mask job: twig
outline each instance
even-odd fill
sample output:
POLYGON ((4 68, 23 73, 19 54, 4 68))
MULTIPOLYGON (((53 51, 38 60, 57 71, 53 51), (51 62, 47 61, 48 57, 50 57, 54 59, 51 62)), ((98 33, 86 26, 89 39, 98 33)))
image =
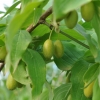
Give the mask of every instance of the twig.
POLYGON ((50 7, 46 12, 42 14, 37 24, 35 25, 31 24, 26 30, 30 33, 39 25, 52 13, 52 7, 50 7))
MULTIPOLYGON (((75 38, 74 38, 68 34, 60 30, 59 29, 59 33, 63 34, 64 35, 77 43, 83 46, 88 49, 89 49, 89 46, 83 43, 75 38)), ((50 28, 52 31, 53 25, 51 25, 45 21, 42 23, 44 24, 50 28)))

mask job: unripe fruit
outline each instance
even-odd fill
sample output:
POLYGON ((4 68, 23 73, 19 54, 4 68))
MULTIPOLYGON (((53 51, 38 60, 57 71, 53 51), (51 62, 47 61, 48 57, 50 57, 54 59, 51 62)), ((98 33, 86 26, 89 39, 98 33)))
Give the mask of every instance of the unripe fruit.
POLYGON ((82 6, 81 7, 81 14, 84 20, 88 22, 89 21, 91 21, 94 15, 95 11, 94 4, 92 2, 88 2, 90 3, 85 4, 82 6))
POLYGON ((67 99, 68 100, 72 100, 71 94, 70 93, 67 99))
POLYGON ((0 60, 4 60, 7 54, 6 48, 7 47, 3 46, 1 47, 0 48, 0 60))
POLYGON ((11 74, 8 76, 8 78, 6 82, 6 86, 9 90, 13 90, 17 87, 18 83, 16 80, 15 81, 11 74))
POLYGON ((57 58, 61 58, 63 56, 64 52, 63 44, 62 44, 60 40, 56 40, 54 44, 54 54, 57 58))
POLYGON ((87 86, 87 83, 85 83, 84 87, 86 87, 86 88, 84 88, 84 95, 88 98, 92 97, 92 93, 93 93, 93 85, 94 85, 94 81, 92 83, 89 84, 89 86, 87 86), (86 86, 87 86, 87 87, 86 86))
POLYGON ((69 12, 65 18, 65 23, 67 27, 71 29, 74 28, 77 23, 78 19, 78 15, 76 11, 77 10, 72 10, 74 11, 69 12))
POLYGON ((48 39, 44 42, 43 47, 43 52, 44 56, 46 59, 50 59, 53 55, 54 51, 54 47, 53 42, 49 39, 48 39))

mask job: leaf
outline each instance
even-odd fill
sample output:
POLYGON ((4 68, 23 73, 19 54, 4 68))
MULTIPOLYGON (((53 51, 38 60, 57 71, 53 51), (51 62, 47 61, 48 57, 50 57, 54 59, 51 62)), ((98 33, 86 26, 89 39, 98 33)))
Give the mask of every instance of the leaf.
POLYGON ((64 70, 70 70, 73 66, 73 65, 77 60, 78 62, 78 59, 82 57, 84 55, 84 51, 80 50, 82 49, 76 48, 77 47, 69 42, 65 42, 63 43, 64 49, 64 53, 63 57, 58 59, 57 59, 55 56, 54 61, 59 69, 64 70))
POLYGON ((54 94, 53 95, 53 90, 51 86, 51 84, 49 84, 46 80, 45 84, 49 91, 48 98, 49 96, 49 100, 53 100, 54 94))
POLYGON ((5 16, 11 12, 20 2, 21 1, 18 1, 12 5, 7 11, 1 18, 5 17, 5 16))
POLYGON ((0 47, 5 45, 4 40, 3 42, 0 38, 0 47))
POLYGON ((64 17, 68 12, 78 8, 82 5, 92 0, 61 0, 57 1, 59 0, 54 0, 53 8, 53 12, 56 19, 60 19, 64 17))
POLYGON ((94 57, 95 59, 97 56, 97 51, 98 53, 97 47, 97 43, 94 39, 94 38, 91 37, 90 34, 86 34, 86 31, 81 25, 77 24, 75 28, 76 31, 80 33, 79 34, 83 35, 87 41, 89 45, 90 50, 94 57))
POLYGON ((27 67, 24 62, 21 61, 18 65, 14 73, 13 72, 13 68, 11 67, 10 71, 12 74, 13 78, 17 81, 22 84, 27 85, 31 83, 31 79, 30 81, 29 76, 26 70, 26 66, 27 67))
POLYGON ((24 53, 22 58, 23 60, 26 64, 28 68, 28 72, 30 77, 32 81, 33 86, 32 93, 33 98, 36 99, 39 94, 40 96, 40 94, 42 91, 43 85, 46 80, 46 65, 43 59, 38 52, 35 51, 30 49, 27 49, 25 53, 24 53))
POLYGON ((86 71, 88 67, 88 63, 82 60, 78 60, 80 61, 77 61, 74 65, 72 69, 71 76, 72 87, 71 92, 72 96, 72 100, 89 100, 87 99, 86 98, 83 93, 84 84, 83 80, 83 76, 86 71))
POLYGON ((67 96, 72 86, 72 84, 70 83, 66 83, 68 84, 63 84, 54 90, 54 99, 52 100, 66 100, 66 96, 67 96))
POLYGON ((40 8, 36 8, 34 11, 34 16, 32 17, 34 17, 33 21, 34 25, 37 23, 42 13, 42 8, 38 7, 40 8))
POLYGON ((50 30, 47 26, 46 26, 41 24, 33 30, 32 35, 33 36, 42 36, 51 31, 50 30))
POLYGON ((37 23, 42 13, 42 10, 45 5, 46 5, 49 0, 43 0, 43 4, 42 2, 41 5, 34 10, 34 20, 33 21, 34 25, 37 23))
POLYGON ((43 92, 40 97, 40 100, 49 100, 49 90, 47 90, 43 92))
POLYGON ((86 61, 90 63, 95 63, 95 60, 93 56, 90 51, 91 50, 87 50, 82 58, 86 61))
MULTIPOLYGON (((96 14, 95 14, 92 21, 92 25, 96 33, 98 41, 99 47, 100 49, 100 16, 99 16, 96 14)), ((98 9, 99 9, 99 8, 98 7, 98 9)))
POLYGON ((92 100, 99 100, 100 98, 100 84, 97 78, 96 80, 93 87, 93 95, 92 100))
POLYGON ((16 69, 20 59, 21 59, 23 53, 24 53, 32 39, 30 34, 26 31, 24 30, 22 30, 17 34, 16 35, 14 38, 11 46, 12 46, 10 54, 10 58, 12 66, 14 70, 16 69))
POLYGON ((9 44, 9 48, 6 49, 10 49, 8 51, 10 50, 12 41, 15 35, 19 30, 22 26, 23 24, 27 19, 33 12, 32 8, 33 10, 35 7, 36 9, 37 5, 38 7, 41 2, 33 2, 29 3, 21 13, 16 15, 11 21, 9 24, 9 26, 7 28, 7 33, 6 34, 7 40, 6 41, 8 46, 9 44), (19 20, 20 23, 18 23, 19 20))
POLYGON ((94 80, 95 80, 99 73, 99 63, 96 63, 94 64, 88 68, 88 69, 85 73, 83 79, 84 77, 84 82, 88 83, 88 84, 92 82, 94 80))

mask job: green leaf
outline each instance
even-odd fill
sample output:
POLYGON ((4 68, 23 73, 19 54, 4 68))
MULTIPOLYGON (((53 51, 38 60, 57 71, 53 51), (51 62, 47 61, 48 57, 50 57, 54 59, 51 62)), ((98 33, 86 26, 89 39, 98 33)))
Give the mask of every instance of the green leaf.
POLYGON ((30 77, 32 81, 33 87, 32 91, 32 95, 34 99, 39 98, 36 96, 40 95, 40 94, 42 91, 43 85, 46 80, 46 67, 45 63, 43 59, 38 52, 37 52, 33 50, 30 49, 26 50, 26 51, 23 55, 23 59, 22 57, 23 60, 26 64, 28 68, 28 72, 30 77))
POLYGON ((21 59, 23 53, 24 53, 32 39, 30 34, 26 31, 25 30, 21 30, 18 34, 16 34, 14 38, 11 46, 12 46, 10 53, 10 58, 12 66, 14 70, 16 69, 20 59, 21 59))
POLYGON ((12 5, 7 11, 1 18, 5 17, 5 16, 11 12, 20 2, 21 1, 18 1, 12 5))
POLYGON ((82 60, 79 60, 79 61, 75 63, 72 69, 71 76, 72 88, 71 92, 72 96, 72 100, 85 100, 89 100, 87 99, 86 98, 83 93, 84 84, 83 80, 83 76, 86 71, 88 67, 88 63, 82 60))
POLYGON ((54 97, 53 90, 51 84, 49 84, 46 80, 45 84, 49 91, 49 96, 48 94, 49 100, 53 100, 53 95, 54 97))
POLYGON ((80 50, 82 49, 76 48, 77 47, 69 42, 65 42, 63 43, 64 49, 64 53, 63 57, 58 59, 57 59, 55 56, 54 61, 59 69, 64 70, 70 70, 73 66, 73 65, 77 60, 78 62, 78 59, 82 57, 84 55, 84 51, 80 50))
POLYGON ((76 31, 80 33, 79 34, 83 35, 87 41, 89 45, 90 50, 94 57, 95 59, 97 56, 97 51, 98 53, 97 47, 97 43, 94 39, 94 38, 91 37, 90 34, 87 34, 86 31, 81 25, 77 24, 75 28, 76 31))
POLYGON ((68 12, 78 8, 82 5, 92 0, 61 0, 57 1, 59 0, 54 0, 53 8, 53 12, 56 19, 60 19, 64 18, 64 17, 68 12))
POLYGON ((99 47, 100 49, 100 16, 99 18, 96 14, 93 18, 92 22, 92 26, 93 26, 97 35, 97 36, 99 47))
POLYGON ((13 78, 17 81, 22 84, 27 85, 31 83, 31 81, 27 72, 26 67, 27 67, 24 62, 21 61, 18 65, 18 66, 13 74, 13 68, 11 67, 10 71, 12 74, 13 78))
POLYGON ((93 95, 92 100, 99 100, 100 98, 100 84, 98 80, 97 78, 94 84, 93 91, 93 95))
POLYGON ((84 82, 88 83, 88 84, 92 82, 94 80, 95 80, 99 73, 99 63, 96 63, 94 64, 88 68, 88 69, 85 73, 83 79, 84 77, 84 82))
MULTIPOLYGON (((21 13, 16 15, 11 21, 9 24, 9 27, 8 25, 6 35, 7 39, 7 42, 6 40, 7 44, 8 46, 9 44, 9 48, 6 49, 9 49, 11 48, 11 44, 13 39, 15 35, 19 30, 27 19, 33 12, 33 10, 31 9, 33 9, 40 5, 41 2, 30 2, 32 3, 28 3, 28 4, 25 8, 21 13), (18 23, 19 22, 21 23, 18 23)), ((9 51, 10 50, 8 50, 8 51, 9 51)))
POLYGON ((37 23, 42 13, 42 8, 38 7, 40 8, 36 8, 34 11, 34 17, 33 21, 34 25, 37 23))
POLYGON ((4 40, 3 42, 0 38, 0 47, 5 45, 4 40))
POLYGON ((42 36, 47 33, 51 31, 50 30, 47 26, 40 24, 42 25, 40 25, 33 30, 32 35, 33 36, 42 36))
POLYGON ((43 92, 40 97, 40 100, 49 100, 49 90, 47 90, 43 92))
POLYGON ((43 0, 43 4, 42 2, 41 5, 34 10, 34 20, 33 21, 34 25, 37 23, 42 13, 42 10, 45 5, 46 5, 49 0, 43 0))
POLYGON ((63 84, 54 90, 54 99, 52 100, 66 100, 66 96, 67 96, 72 86, 72 84, 70 83, 66 83, 68 84, 63 84))
POLYGON ((86 61, 90 63, 95 63, 95 60, 93 56, 90 51, 91 50, 87 50, 82 58, 86 61))

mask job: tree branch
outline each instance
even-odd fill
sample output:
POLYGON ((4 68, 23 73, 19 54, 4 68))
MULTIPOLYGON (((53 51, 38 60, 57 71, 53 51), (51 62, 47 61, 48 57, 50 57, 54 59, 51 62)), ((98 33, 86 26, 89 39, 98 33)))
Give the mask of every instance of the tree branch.
POLYGON ((30 33, 39 25, 52 13, 52 7, 50 7, 46 12, 42 14, 37 24, 35 25, 31 24, 26 30, 30 33))

